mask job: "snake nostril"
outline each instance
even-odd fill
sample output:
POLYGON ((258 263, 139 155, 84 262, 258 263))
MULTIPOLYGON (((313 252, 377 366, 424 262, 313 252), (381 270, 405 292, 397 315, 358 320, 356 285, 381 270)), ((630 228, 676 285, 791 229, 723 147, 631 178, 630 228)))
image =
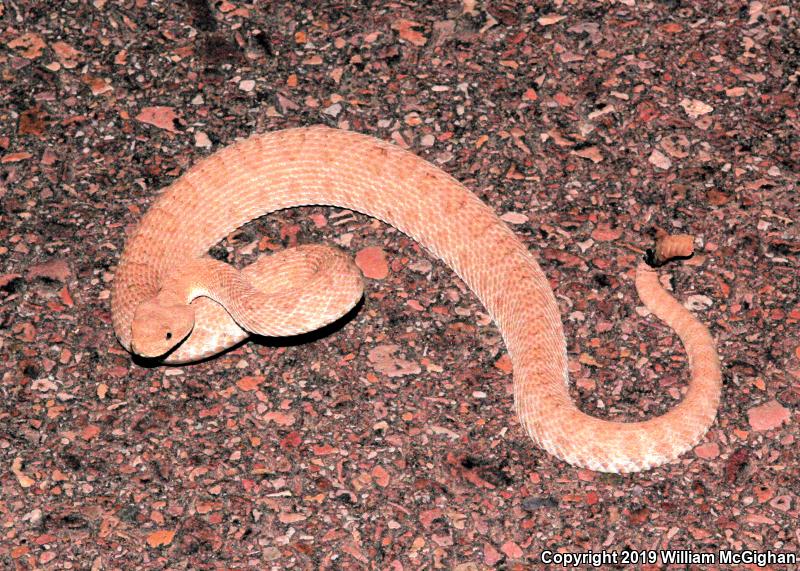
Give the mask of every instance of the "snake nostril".
POLYGON ((166 341, 167 340, 171 340, 172 338, 172 334, 171 332, 167 332, 165 336, 166 341))

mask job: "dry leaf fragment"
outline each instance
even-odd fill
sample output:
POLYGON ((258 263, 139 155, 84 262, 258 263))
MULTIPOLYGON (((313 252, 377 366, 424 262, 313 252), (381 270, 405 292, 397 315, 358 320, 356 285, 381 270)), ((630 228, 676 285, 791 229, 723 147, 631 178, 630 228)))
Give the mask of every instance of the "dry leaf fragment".
POLYGON ((175 530, 159 530, 148 535, 147 539, 147 543, 153 548, 165 545, 169 545, 172 541, 175 534, 175 530))

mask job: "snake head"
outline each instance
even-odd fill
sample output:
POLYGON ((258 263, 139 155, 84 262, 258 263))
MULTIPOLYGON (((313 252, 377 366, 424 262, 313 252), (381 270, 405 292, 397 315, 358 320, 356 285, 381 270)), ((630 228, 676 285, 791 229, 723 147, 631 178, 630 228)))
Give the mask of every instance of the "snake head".
POLYGON ((173 303, 166 304, 157 297, 149 301, 142 303, 136 308, 131 328, 131 352, 146 358, 154 358, 163 356, 183 341, 191 332, 194 326, 194 310, 189 304, 173 303))

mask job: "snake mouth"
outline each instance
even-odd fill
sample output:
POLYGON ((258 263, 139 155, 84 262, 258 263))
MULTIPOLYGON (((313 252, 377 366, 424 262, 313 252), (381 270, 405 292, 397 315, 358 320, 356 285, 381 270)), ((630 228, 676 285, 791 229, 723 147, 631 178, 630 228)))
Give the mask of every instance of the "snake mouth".
POLYGON ((161 360, 166 358, 178 348, 191 334, 192 328, 182 337, 178 338, 170 331, 165 334, 164 340, 168 345, 158 344, 145 344, 145 346, 139 346, 133 338, 130 341, 130 352, 140 358, 148 360, 161 360))
POLYGON ((146 363, 155 363, 162 362, 178 349, 189 335, 189 333, 176 343, 165 350, 147 350, 137 346, 133 340, 130 341, 130 352, 139 360, 146 363))
POLYGON ((189 336, 194 328, 194 326, 181 337, 176 336, 172 331, 168 331, 163 334, 163 337, 159 336, 159 339, 164 339, 159 343, 155 343, 148 339, 145 343, 137 344, 135 339, 130 339, 130 352, 139 357, 150 360, 161 359, 165 358, 183 344, 183 343, 189 336))
POLYGON ((174 349, 174 347, 164 352, 155 353, 146 351, 141 348, 137 347, 134 341, 131 341, 130 345, 130 349, 132 353, 139 357, 146 359, 157 359, 161 357, 165 356, 174 349))

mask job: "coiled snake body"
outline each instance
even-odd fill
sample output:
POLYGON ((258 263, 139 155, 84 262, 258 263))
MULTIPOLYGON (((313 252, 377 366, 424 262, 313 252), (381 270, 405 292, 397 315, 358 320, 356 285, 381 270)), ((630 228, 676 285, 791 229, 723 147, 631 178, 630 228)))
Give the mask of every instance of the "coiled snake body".
POLYGON ((115 277, 112 294, 112 314, 116 335, 125 349, 150 357, 162 356, 165 362, 187 362, 216 354, 251 334, 284 335, 300 333, 330 322, 347 312, 361 298, 361 278, 350 260, 338 251, 312 245, 266 257, 241 272, 205 256, 209 248, 240 226, 268 212, 303 205, 334 205, 368 214, 405 232, 455 271, 483 303, 500 330, 513 364, 515 406, 522 426, 539 446, 569 463, 599 471, 628 472, 646 469, 670 461, 697 443, 714 420, 720 396, 720 370, 714 343, 707 329, 659 285, 656 273, 642 262, 637 270, 636 286, 643 303, 679 335, 687 351, 692 376, 683 401, 662 416, 642 422, 625 423, 605 421, 580 412, 568 394, 566 345, 557 303, 546 278, 530 252, 490 208, 451 176, 415 155, 372 137, 323 127, 310 127, 259 134, 220 150, 192 167, 157 199, 127 243, 115 277))

